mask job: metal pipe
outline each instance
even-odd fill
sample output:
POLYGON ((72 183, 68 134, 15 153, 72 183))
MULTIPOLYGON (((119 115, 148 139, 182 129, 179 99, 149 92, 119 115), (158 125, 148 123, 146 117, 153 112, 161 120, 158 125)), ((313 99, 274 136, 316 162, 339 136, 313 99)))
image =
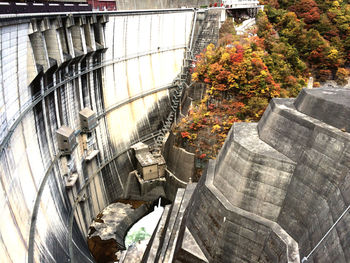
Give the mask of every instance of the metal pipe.
POLYGON ((322 238, 317 244, 306 257, 303 258, 301 262, 303 263, 308 261, 309 258, 325 239, 338 223, 349 210, 350 208, 350 204, 341 215, 335 222, 322 238))

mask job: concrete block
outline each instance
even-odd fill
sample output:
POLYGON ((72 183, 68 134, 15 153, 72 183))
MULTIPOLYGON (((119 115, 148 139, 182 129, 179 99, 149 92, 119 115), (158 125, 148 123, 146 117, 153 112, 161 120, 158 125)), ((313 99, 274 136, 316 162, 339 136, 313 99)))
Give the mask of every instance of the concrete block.
POLYGON ((348 90, 344 89, 330 88, 324 87, 319 89, 303 89, 298 96, 294 104, 297 110, 314 118, 315 118, 340 129, 344 129, 345 131, 350 132, 350 94, 348 90))
POLYGON ((270 219, 277 219, 279 212, 284 200, 285 192, 287 188, 294 169, 294 162, 290 160, 259 139, 257 131, 257 124, 249 123, 235 123, 226 141, 230 148, 223 148, 220 153, 218 160, 220 164, 216 169, 214 184, 231 203, 248 211, 249 211, 265 216, 270 219))

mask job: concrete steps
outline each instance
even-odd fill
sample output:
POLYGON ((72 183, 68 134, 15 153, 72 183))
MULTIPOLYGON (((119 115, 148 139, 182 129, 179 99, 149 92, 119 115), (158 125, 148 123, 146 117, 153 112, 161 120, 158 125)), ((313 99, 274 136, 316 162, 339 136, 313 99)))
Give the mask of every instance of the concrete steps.
POLYGON ((171 205, 167 205, 166 207, 165 205, 164 211, 160 220, 157 227, 154 232, 147 248, 143 257, 144 260, 141 262, 155 262, 158 250, 161 245, 161 240, 162 234, 164 230, 166 227, 166 222, 169 215, 169 213, 171 209, 171 205))
POLYGON ((173 262, 175 250, 176 245, 179 238, 183 233, 180 233, 180 226, 183 220, 184 214, 193 193, 196 184, 188 184, 184 193, 183 198, 175 219, 171 234, 169 230, 169 237, 170 235, 169 241, 166 247, 165 248, 165 243, 163 244, 163 248, 165 252, 164 255, 162 262, 173 262))
POLYGON ((167 207, 165 209, 163 215, 151 240, 142 260, 142 262, 173 262, 175 254, 175 250, 178 239, 183 237, 180 228, 184 215, 185 211, 193 192, 196 185, 194 184, 189 184, 186 189, 180 188, 178 190, 174 201, 171 208, 167 207))
POLYGON ((205 21, 203 22, 202 29, 200 33, 197 38, 196 42, 194 46, 194 55, 196 55, 200 54, 203 50, 205 48, 211 43, 215 44, 216 46, 218 39, 219 27, 219 23, 218 23, 220 15, 221 15, 221 10, 209 9, 206 14, 205 21))

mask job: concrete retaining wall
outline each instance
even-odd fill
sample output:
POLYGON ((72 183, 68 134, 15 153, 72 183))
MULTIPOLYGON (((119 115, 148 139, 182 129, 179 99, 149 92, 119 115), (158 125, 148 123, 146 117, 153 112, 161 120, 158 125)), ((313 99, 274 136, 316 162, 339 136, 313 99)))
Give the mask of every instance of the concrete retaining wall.
POLYGON ((185 149, 177 147, 174 144, 175 136, 171 133, 170 133, 167 140, 163 150, 164 157, 166 161, 167 165, 167 169, 173 174, 180 180, 184 182, 188 182, 190 177, 193 179, 194 172, 195 158, 194 154, 186 151, 185 149))
POLYGON ((230 201, 223 196, 220 190, 216 188, 213 182, 215 182, 214 175, 215 165, 215 161, 210 161, 206 172, 201 178, 191 200, 186 213, 188 213, 187 218, 186 225, 205 255, 209 262, 286 262, 283 258, 291 262, 299 263, 298 246, 294 240, 277 225, 273 222, 257 215, 231 205, 230 201), (272 260, 277 258, 277 261, 272 260))
POLYGON ((350 121, 343 113, 347 113, 350 94, 346 90, 323 88, 319 89, 303 91, 299 99, 272 99, 259 124, 247 123, 235 123, 232 128, 215 162, 210 161, 205 177, 201 179, 187 211, 188 215, 186 225, 210 262, 299 262, 302 258, 307 257, 307 262, 349 262, 350 249, 349 242, 350 216, 347 212, 349 207, 350 169, 350 134, 338 124, 350 121), (328 115, 332 110, 326 111, 333 106, 339 109, 339 118, 335 113, 333 119, 328 115), (316 248, 321 240, 321 245, 316 248))

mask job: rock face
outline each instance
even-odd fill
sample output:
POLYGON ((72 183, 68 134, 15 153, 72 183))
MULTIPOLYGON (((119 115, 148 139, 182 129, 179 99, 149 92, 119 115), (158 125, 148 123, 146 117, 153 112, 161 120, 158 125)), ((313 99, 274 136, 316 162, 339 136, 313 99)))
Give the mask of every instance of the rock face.
POLYGON ((347 208, 350 203, 350 134, 348 128, 350 121, 349 107, 350 103, 350 92, 345 89, 320 88, 320 89, 303 90, 297 99, 273 99, 259 123, 235 123, 230 132, 216 160, 211 160, 206 171, 194 191, 185 211, 179 230, 175 253, 176 262, 298 262, 306 256, 308 262, 350 262, 350 214, 346 213, 312 255, 308 255, 347 208))
POLYGON ((90 252, 98 263, 114 262, 119 259, 115 252, 125 249, 124 239, 130 227, 142 217, 148 213, 150 209, 149 205, 142 205, 135 209, 133 209, 131 204, 119 203, 112 203, 103 210, 97 217, 90 226, 90 229, 88 237, 88 244, 90 252))
POLYGON ((94 257, 98 263, 114 261, 118 260, 116 252, 123 248, 117 243, 115 233, 118 226, 122 221, 126 217, 134 211, 130 204, 117 203, 113 203, 105 208, 97 217, 93 222, 90 227, 88 239, 88 243, 89 249, 94 257))

